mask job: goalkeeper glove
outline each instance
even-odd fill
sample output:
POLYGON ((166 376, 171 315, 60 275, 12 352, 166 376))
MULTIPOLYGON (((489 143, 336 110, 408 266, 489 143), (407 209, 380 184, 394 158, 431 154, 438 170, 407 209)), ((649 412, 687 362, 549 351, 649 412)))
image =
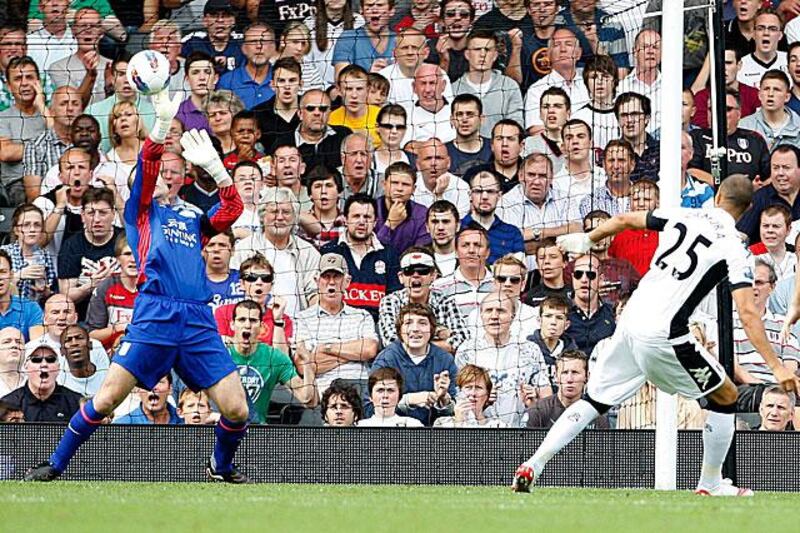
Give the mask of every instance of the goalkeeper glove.
POLYGON ((153 129, 150 133, 150 139, 157 144, 163 144, 169 132, 172 120, 177 113, 181 102, 180 96, 178 93, 171 99, 169 95, 169 89, 166 87, 159 92, 151 96, 151 102, 154 108, 156 116, 156 120, 153 129))
POLYGON ((557 237, 557 245, 565 252, 570 253, 583 254, 588 252, 594 243, 590 238, 588 233, 571 233, 557 237))
POLYGON ((183 157, 194 165, 198 166, 207 172, 214 180, 219 188, 223 188, 232 184, 232 181, 209 137, 207 131, 194 129, 183 133, 180 142, 183 148, 183 157))

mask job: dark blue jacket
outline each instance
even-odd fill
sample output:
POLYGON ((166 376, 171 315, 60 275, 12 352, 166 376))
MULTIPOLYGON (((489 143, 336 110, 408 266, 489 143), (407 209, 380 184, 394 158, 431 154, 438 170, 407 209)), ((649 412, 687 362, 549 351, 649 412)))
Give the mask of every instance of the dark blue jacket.
MULTIPOLYGON (((450 376, 449 394, 455 399, 456 393, 455 378, 457 371, 453 356, 431 343, 428 355, 417 365, 412 361, 399 339, 393 342, 380 352, 373 363, 371 371, 383 368, 393 368, 399 371, 404 380, 403 394, 434 390, 434 375, 447 370, 450 376)), ((427 426, 431 426, 440 413, 436 409, 418 408, 409 409, 405 414, 417 419, 427 426)), ((369 398, 369 394, 366 390, 364 403, 365 418, 374 415, 374 408, 369 398)))
MULTIPOLYGON (((511 253, 524 253, 524 242, 522 233, 520 228, 507 223, 496 217, 493 222, 487 233, 488 233, 490 252, 488 263, 491 264, 504 255, 511 253)), ((461 227, 463 228, 469 225, 473 220, 471 214, 467 214, 461 221, 461 227)))
POLYGON ((612 336, 616 326, 614 312, 609 304, 602 302, 599 308, 591 318, 587 318, 581 309, 574 305, 569 313, 568 317, 570 325, 566 332, 575 342, 580 350, 584 352, 587 356, 590 356, 596 344, 603 339, 612 336))
POLYGON ((402 288, 398 277, 399 265, 399 259, 395 250, 390 247, 386 247, 368 252, 361 262, 361 267, 357 268, 351 249, 347 244, 339 242, 329 242, 320 249, 321 254, 334 253, 341 255, 345 260, 352 280, 346 291, 344 300, 348 305, 368 311, 377 323, 380 301, 385 295, 402 288))

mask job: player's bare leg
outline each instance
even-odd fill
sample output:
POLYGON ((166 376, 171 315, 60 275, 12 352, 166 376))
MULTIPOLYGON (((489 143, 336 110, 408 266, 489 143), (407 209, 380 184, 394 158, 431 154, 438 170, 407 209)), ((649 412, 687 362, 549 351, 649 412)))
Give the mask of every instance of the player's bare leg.
POLYGON ((72 418, 64 435, 49 460, 29 470, 24 477, 25 481, 51 481, 61 475, 77 450, 91 435, 108 415, 125 399, 136 384, 137 380, 130 372, 121 366, 112 362, 102 385, 95 397, 84 404, 72 418))
POLYGON ((207 474, 212 480, 238 484, 251 483, 250 479, 233 465, 233 457, 246 432, 249 412, 245 393, 237 372, 232 372, 207 390, 209 397, 219 408, 221 417, 215 429, 216 443, 207 468, 207 474))
POLYGON ((736 487, 722 479, 722 465, 730 447, 735 429, 735 411, 738 394, 736 387, 728 377, 725 383, 707 396, 708 404, 708 412, 703 432, 703 460, 700 479, 695 494, 710 496, 753 496, 753 491, 749 489, 736 487))

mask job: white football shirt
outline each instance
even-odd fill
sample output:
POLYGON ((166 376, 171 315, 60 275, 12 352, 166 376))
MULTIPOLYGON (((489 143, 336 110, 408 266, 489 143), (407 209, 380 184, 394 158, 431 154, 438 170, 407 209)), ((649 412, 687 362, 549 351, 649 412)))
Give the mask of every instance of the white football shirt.
POLYGON ((728 278, 732 290, 753 285, 751 258, 736 229, 734 218, 720 208, 702 209, 674 208, 654 210, 647 215, 647 228, 660 232, 659 243, 648 271, 641 280, 624 310, 620 322, 627 331, 640 338, 676 338, 688 333, 689 318, 702 300, 721 282, 728 278))

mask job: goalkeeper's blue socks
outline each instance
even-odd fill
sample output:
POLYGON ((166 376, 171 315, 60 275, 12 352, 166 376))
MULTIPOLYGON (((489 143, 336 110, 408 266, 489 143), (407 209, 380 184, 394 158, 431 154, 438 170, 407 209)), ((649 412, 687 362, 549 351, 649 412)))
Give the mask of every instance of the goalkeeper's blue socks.
POLYGON ((102 422, 105 416, 94 409, 93 401, 89 400, 74 414, 69 423, 68 427, 54 452, 49 459, 50 464, 60 473, 65 470, 69 462, 79 448, 94 432, 102 422))
POLYGON ((247 427, 247 422, 234 422, 229 420, 222 416, 215 428, 216 441, 211 460, 211 465, 214 472, 220 474, 229 473, 232 469, 234 456, 240 444, 246 433, 247 427))

